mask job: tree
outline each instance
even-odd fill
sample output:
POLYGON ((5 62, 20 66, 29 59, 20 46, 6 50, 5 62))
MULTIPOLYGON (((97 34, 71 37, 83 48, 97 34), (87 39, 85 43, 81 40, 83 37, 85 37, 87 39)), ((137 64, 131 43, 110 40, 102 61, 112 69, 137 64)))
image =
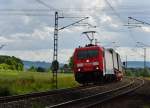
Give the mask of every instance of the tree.
POLYGON ((20 70, 20 71, 24 69, 24 65, 21 59, 17 58, 13 56, 12 57, 8 56, 2 56, 1 54, 0 59, 0 64, 4 64, 6 65, 1 65, 2 68, 2 66, 6 67, 4 68, 9 67, 8 69, 16 70, 20 70), (9 66, 6 66, 7 65, 9 66))
POLYGON ((64 64, 63 68, 66 69, 69 67, 67 64, 64 64))
POLYGON ((31 66, 28 70, 28 71, 35 72, 36 70, 37 69, 33 66, 31 66))
POLYGON ((69 66, 72 70, 73 68, 73 64, 74 66, 73 61, 73 57, 72 55, 69 59, 69 66))
POLYGON ((11 69, 10 65, 8 65, 4 63, 3 63, 1 64, 0 65, 0 69, 5 69, 3 70, 11 69))
POLYGON ((38 72, 46 72, 46 68, 45 70, 43 67, 39 67, 35 70, 38 72))

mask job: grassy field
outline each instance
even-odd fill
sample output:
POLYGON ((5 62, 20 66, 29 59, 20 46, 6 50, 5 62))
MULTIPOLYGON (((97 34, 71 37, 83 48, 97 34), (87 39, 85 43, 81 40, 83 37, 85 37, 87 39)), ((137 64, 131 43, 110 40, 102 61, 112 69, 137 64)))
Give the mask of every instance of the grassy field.
MULTIPOLYGON (((13 95, 24 94, 34 92, 45 91, 55 89, 52 86, 52 75, 49 71, 49 73, 29 72, 24 72, 10 71, 0 70, 0 96, 13 95)), ((58 74, 58 88, 65 88, 77 86, 78 84, 74 79, 73 74, 58 74)))

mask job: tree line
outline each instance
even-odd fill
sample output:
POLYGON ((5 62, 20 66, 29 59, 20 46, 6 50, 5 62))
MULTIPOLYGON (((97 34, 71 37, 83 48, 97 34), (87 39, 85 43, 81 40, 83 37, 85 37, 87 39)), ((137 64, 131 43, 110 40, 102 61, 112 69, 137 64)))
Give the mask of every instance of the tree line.
POLYGON ((18 58, 13 56, 11 57, 12 56, 0 55, 0 69, 2 69, 9 70, 7 69, 13 70, 17 70, 22 71, 24 69, 24 65, 21 59, 18 58))

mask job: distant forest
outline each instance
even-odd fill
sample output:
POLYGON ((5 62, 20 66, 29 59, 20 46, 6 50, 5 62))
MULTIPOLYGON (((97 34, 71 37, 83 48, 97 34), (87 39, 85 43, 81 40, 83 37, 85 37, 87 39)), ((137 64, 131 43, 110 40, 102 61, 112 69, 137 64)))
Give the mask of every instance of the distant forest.
POLYGON ((12 57, 8 56, 0 55, 0 69, 3 69, 8 70, 6 69, 17 70, 22 71, 24 69, 24 65, 21 59, 17 58, 13 56, 12 57))

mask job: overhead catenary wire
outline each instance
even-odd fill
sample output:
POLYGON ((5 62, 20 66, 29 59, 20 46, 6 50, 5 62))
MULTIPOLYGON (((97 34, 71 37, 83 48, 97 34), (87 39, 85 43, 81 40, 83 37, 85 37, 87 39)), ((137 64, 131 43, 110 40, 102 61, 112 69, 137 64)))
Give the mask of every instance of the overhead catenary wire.
MULTIPOLYGON (((132 17, 128 17, 128 18, 137 22, 139 22, 139 24, 141 24, 150 25, 150 23, 148 23, 144 21, 142 21, 132 17)), ((135 22, 135 24, 136 24, 136 23, 135 22)))
MULTIPOLYGON (((68 8, 60 7, 59 10, 65 11, 69 11, 68 10, 72 12, 80 12, 80 13, 84 12, 89 13, 87 12, 93 11, 92 8, 68 8)), ((10 12, 15 11, 41 11, 45 12, 43 11, 48 12, 53 12, 53 10, 50 11, 50 9, 37 9, 39 8, 31 9, 13 9, 15 8, 10 9, 10 8, 7 9, 3 8, 5 9, 0 9, 0 11, 9 11, 7 12, 12 11, 10 12)), ((120 17, 120 13, 117 12, 125 13, 124 12, 132 13, 136 12, 134 13, 145 13, 150 12, 150 9, 144 10, 138 10, 134 9, 136 10, 131 10, 129 11, 128 7, 127 9, 123 9, 119 7, 118 10, 119 8, 118 12, 115 11, 118 15, 119 13, 118 17, 119 15, 120 17)), ((104 8, 105 9, 101 9, 100 11, 111 12, 112 10, 104 8)), ((99 8, 94 9, 96 8, 93 9, 95 10, 99 10, 99 8)), ((114 11, 112 12, 114 13, 114 11)))
MULTIPOLYGON (((16 16, 20 15, 29 16, 53 16, 54 18, 54 14, 51 13, 46 10, 36 10, 32 9, 34 10, 22 10, 24 11, 20 10, 9 11, 5 10, 7 11, 0 10, 0 16, 16 16)), ((84 16, 71 16, 63 17, 62 15, 62 18, 84 18, 84 16)))
POLYGON ((129 36, 131 37, 135 44, 136 44, 137 41, 134 36, 131 29, 129 28, 128 27, 129 31, 129 36))
POLYGON ((1 45, 0 46, 0 50, 6 46, 7 45, 3 44, 1 45))
POLYGON ((62 30, 70 26, 72 26, 84 20, 90 18, 88 17, 84 17, 86 18, 82 18, 82 19, 70 24, 63 27, 57 30, 62 30))
POLYGON ((123 24, 124 22, 124 21, 121 17, 120 15, 116 10, 110 3, 110 2, 107 1, 109 0, 105 0, 106 3, 111 9, 114 13, 122 22, 123 24))
POLYGON ((43 5, 51 10, 55 11, 59 11, 58 10, 49 5, 48 5, 44 2, 40 0, 36 0, 37 2, 43 5))
MULTIPOLYGON (((69 9, 77 11, 80 10, 80 12, 83 11, 88 11, 92 10, 89 8, 61 8, 59 9, 64 9, 68 10, 69 9)), ((109 1, 107 0, 106 1, 109 6, 113 11, 115 14, 116 12, 116 15, 120 18, 121 18, 120 15, 116 10, 110 3, 111 2, 107 2, 109 1)), ((38 11, 36 12, 40 11, 43 12, 47 12, 50 10, 48 9, 40 9, 42 10, 38 9, 40 10, 36 9, 38 10, 31 9, 27 10, 23 9, 20 10, 27 12, 25 11, 38 11)), ((36 0, 36 1, 45 6, 48 8, 54 9, 52 6, 48 5, 44 2, 41 0, 36 0)), ((38 16, 38 14, 32 14, 34 15, 27 13, 26 14, 26 15, 31 16, 38 16)), ((46 16, 54 16, 52 15, 51 15, 47 14, 49 15, 45 14, 39 14, 39 16, 43 16, 41 15, 46 16)), ((20 12, 19 14, 13 13, 15 16, 15 14, 18 15, 22 15, 20 12)), ((3 14, 7 16, 8 15, 13 15, 11 14, 3 14)), ((4 11, 8 11, 7 10, 7 8, 6 10, 4 8, 4 11)), ((17 11, 19 10, 15 10, 15 8, 13 11, 17 11)), ((8 9, 9 11, 10 10, 11 12, 11 9, 8 9)))
MULTIPOLYGON (((105 0, 106 3, 111 9, 114 13, 120 20, 123 24, 126 23, 121 17, 121 16, 111 4, 112 3, 108 2, 108 0, 105 0)), ((135 40, 130 31, 129 32, 129 33, 131 36, 134 42, 135 42, 135 40)))
POLYGON ((0 12, 23 12, 21 11, 30 12, 50 12, 49 9, 12 9, 8 8, 10 9, 0 9, 0 12))
POLYGON ((62 12, 62 16, 63 15, 63 11, 59 9, 57 9, 47 4, 41 0, 36 0, 37 2, 41 4, 50 9, 50 11, 56 11, 54 12, 58 11, 56 12, 62 12))
MULTIPOLYGON (((112 7, 112 5, 107 1, 109 4, 109 8, 110 6, 111 10, 104 8, 105 9, 100 9, 101 10, 99 11, 103 11, 109 13, 113 13, 111 12, 115 13, 115 15, 121 19, 122 19, 121 16, 122 13, 123 15, 124 11, 127 12, 129 14, 130 14, 134 13, 134 15, 137 14, 139 14, 143 16, 143 12, 144 14, 150 12, 150 9, 148 12, 148 10, 146 11, 142 10, 144 11, 140 10, 132 10, 128 11, 128 10, 126 11, 126 9, 122 9, 120 6, 118 9, 119 9, 118 12, 116 11, 114 7, 112 7), (120 10, 124 10, 122 11, 120 10)), ((55 9, 53 7, 49 6, 49 9, 9 9, 11 8, 7 9, 0 9, 0 13, 3 12, 55 12, 53 11, 58 9, 55 9), (50 7, 52 8, 51 11, 50 11, 50 7)), ((59 9, 59 10, 64 11, 65 11, 65 15, 66 14, 68 13, 69 14, 74 14, 74 11, 76 14, 80 14, 79 13, 83 15, 84 14, 89 14, 90 11, 93 11, 92 8, 66 8, 62 7, 60 8, 59 9), (65 9, 66 10, 68 11, 66 13, 65 9)), ((98 6, 97 8, 96 6, 94 9, 94 11, 95 9, 99 10, 98 6)), ((148 14, 146 14, 146 17, 148 17, 148 14)), ((38 2, 41 4, 42 1, 40 0, 41 2, 38 2)))
POLYGON ((0 13, 0 16, 55 16, 51 14, 44 14, 30 13, 0 13))

